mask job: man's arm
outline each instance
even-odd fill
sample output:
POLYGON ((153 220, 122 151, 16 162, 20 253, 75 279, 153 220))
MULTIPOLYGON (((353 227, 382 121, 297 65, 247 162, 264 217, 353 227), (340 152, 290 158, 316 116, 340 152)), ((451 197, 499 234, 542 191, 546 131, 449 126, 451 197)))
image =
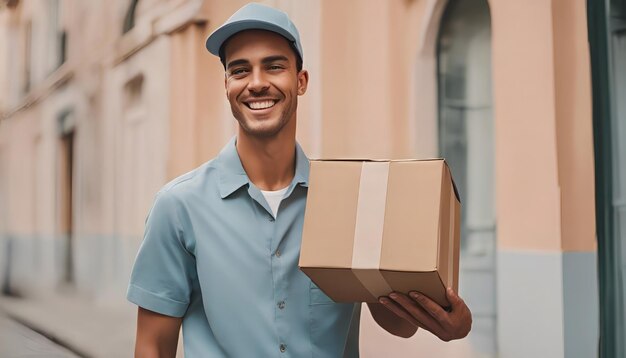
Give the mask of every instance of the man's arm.
POLYGON ((137 329, 135 351, 135 358, 172 358, 176 356, 176 352, 179 333, 182 321, 182 318, 167 316, 139 307, 138 312, 137 329))

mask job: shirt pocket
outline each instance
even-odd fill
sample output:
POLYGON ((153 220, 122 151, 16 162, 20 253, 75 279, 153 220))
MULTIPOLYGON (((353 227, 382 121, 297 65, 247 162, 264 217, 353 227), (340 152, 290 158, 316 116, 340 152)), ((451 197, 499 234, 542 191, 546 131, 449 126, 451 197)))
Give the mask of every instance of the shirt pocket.
POLYGON ((324 293, 316 284, 311 281, 310 284, 310 302, 311 306, 318 305, 330 304, 334 304, 335 302, 324 293))
POLYGON ((317 358, 333 358, 344 357, 344 351, 350 330, 354 305, 353 303, 336 303, 331 299, 317 286, 311 281, 310 290, 310 331, 312 351, 312 357, 317 358))

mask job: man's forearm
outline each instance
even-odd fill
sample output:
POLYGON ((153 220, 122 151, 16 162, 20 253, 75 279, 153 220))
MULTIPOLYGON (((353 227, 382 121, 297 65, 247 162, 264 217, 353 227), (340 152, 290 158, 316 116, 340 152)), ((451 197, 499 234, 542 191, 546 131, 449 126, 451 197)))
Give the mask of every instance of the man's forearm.
POLYGON ((176 355, 177 345, 176 343, 172 345, 161 342, 161 343, 148 344, 144 343, 140 344, 138 341, 135 348, 135 358, 174 358, 176 355))
POLYGON ((138 312, 137 332, 135 350, 135 358, 174 358, 176 354, 179 334, 182 318, 171 317, 159 314, 139 307, 138 312))

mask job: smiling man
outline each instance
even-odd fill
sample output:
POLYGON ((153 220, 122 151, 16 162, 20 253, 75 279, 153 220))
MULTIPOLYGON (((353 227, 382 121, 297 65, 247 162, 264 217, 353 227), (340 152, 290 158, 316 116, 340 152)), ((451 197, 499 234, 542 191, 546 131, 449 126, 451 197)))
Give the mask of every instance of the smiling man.
MULTIPOLYGON (((333 303, 297 268, 308 183, 308 159, 295 140, 298 97, 306 93, 309 77, 302 68, 303 53, 297 29, 285 13, 259 4, 249 4, 240 9, 208 38, 206 46, 211 53, 220 57, 225 69, 225 90, 234 117, 239 123, 237 133, 216 158, 167 184, 157 195, 147 220, 144 240, 137 257, 128 291, 128 299, 139 306, 135 356, 140 357, 174 357, 181 323, 186 357, 358 357, 358 339, 360 304, 333 303)), ((471 326, 471 314, 465 304, 452 290, 448 290, 448 299, 453 304, 449 313, 423 295, 394 293, 369 306, 376 321, 390 333, 404 337, 412 336, 420 326, 446 341, 466 336, 471 326)))

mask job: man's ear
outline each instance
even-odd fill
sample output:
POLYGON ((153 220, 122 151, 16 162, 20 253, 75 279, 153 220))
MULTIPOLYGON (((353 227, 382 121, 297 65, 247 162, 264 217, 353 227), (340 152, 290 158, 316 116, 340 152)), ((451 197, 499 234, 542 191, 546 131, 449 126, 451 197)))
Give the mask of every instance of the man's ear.
POLYGON ((298 85, 297 94, 300 95, 304 95, 306 92, 308 85, 309 76, 308 71, 304 70, 301 70, 298 74, 298 85))

